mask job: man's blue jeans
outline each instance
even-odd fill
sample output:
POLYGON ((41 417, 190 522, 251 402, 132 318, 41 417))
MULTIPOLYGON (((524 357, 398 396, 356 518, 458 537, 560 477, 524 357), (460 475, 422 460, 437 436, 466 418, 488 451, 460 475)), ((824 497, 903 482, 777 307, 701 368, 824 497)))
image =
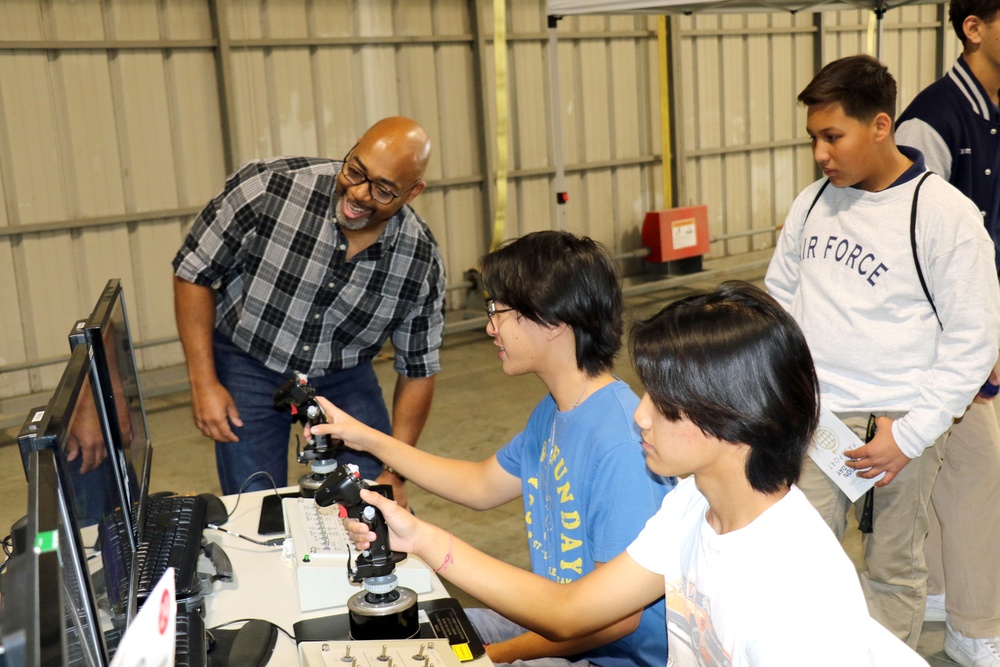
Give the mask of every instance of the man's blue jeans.
MULTIPOLYGON (((216 442, 216 460, 223 494, 235 494, 254 472, 267 471, 279 487, 286 485, 288 477, 288 448, 293 417, 289 410, 276 410, 273 401, 274 391, 292 375, 278 373, 269 369, 216 332, 214 336, 214 355, 217 375, 221 383, 231 394, 243 423, 242 427, 231 427, 240 441, 235 443, 216 442)), ((323 396, 356 419, 385 433, 391 433, 389 416, 373 366, 369 362, 350 369, 332 371, 324 376, 308 378, 318 395, 323 396)), ((381 462, 367 453, 348 451, 336 457, 339 464, 355 463, 365 479, 375 479, 382 471, 381 462)), ((262 476, 249 483, 243 491, 259 490, 273 488, 268 480, 262 476)), ((309 472, 304 465, 301 474, 309 472)))

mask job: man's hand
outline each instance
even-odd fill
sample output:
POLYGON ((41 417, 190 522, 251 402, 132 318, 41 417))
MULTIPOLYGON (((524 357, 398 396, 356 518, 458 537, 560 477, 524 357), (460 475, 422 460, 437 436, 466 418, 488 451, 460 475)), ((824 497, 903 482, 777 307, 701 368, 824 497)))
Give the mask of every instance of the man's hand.
POLYGON ((883 487, 889 484, 899 472, 911 459, 901 452, 893 437, 891 428, 893 420, 887 417, 877 417, 876 422, 876 434, 870 442, 853 450, 844 451, 847 458, 846 465, 856 470, 858 477, 869 479, 877 476, 884 471, 886 475, 874 485, 878 487, 883 487))
POLYGON ((67 461, 72 461, 82 455, 81 473, 88 473, 99 468, 108 455, 101 426, 97 413, 93 395, 90 391, 82 391, 80 397, 77 412, 72 424, 67 443, 67 461))
POLYGON ((195 425, 206 436, 218 442, 238 442, 239 438, 232 431, 230 424, 242 428, 243 424, 235 404, 230 394, 221 383, 216 382, 205 385, 192 386, 192 408, 195 425))

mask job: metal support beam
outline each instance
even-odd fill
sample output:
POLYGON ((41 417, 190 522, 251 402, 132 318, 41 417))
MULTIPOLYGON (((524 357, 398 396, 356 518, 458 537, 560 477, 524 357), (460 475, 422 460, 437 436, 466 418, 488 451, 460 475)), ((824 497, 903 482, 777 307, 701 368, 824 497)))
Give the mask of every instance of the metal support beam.
POLYGON ((483 177, 481 193, 483 237, 488 247, 492 234, 493 212, 496 206, 496 195, 491 183, 491 178, 494 161, 494 144, 488 140, 489 129, 496 125, 491 121, 490 106, 490 98, 487 92, 488 70, 485 55, 487 40, 482 30, 480 11, 481 3, 476 0, 467 0, 468 13, 475 38, 473 45, 473 68, 474 86, 479 92, 476 111, 482 131, 476 133, 479 146, 480 168, 483 177))
POLYGON ((231 47, 229 39, 227 4, 226 0, 209 0, 209 7, 213 37, 216 44, 215 63, 221 123, 221 131, 226 174, 234 173, 237 162, 235 154, 235 141, 237 125, 234 107, 235 103, 232 87, 232 74, 231 47))

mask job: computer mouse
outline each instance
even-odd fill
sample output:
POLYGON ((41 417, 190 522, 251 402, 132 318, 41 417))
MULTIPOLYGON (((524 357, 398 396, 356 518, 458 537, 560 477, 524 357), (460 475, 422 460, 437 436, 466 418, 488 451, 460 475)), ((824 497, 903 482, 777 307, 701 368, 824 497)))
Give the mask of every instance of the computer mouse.
POLYGON ((261 667, 267 664, 273 652, 278 634, 276 626, 267 621, 256 619, 249 621, 240 628, 237 633, 230 650, 228 664, 244 667, 261 667))
POLYGON ((206 524, 219 525, 226 523, 228 519, 228 510, 222 500, 217 496, 211 493, 205 493, 197 494, 207 502, 206 517, 206 524))

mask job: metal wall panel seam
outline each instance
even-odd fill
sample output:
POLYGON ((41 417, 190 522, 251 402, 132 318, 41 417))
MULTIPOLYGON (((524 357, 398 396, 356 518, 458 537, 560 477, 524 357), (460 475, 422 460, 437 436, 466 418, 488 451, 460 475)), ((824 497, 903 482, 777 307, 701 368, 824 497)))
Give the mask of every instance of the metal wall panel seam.
POLYGON ((491 128, 495 128, 495 120, 489 94, 489 88, 486 84, 489 70, 488 58, 485 53, 487 42, 478 0, 467 0, 467 9, 475 37, 474 46, 474 59, 475 63, 474 74, 475 80, 474 84, 479 92, 478 99, 478 106, 480 126, 481 170, 484 176, 482 190, 483 213, 482 226, 484 239, 492 239, 492 230, 493 212, 496 207, 496 194, 494 188, 490 186, 495 156, 495 143, 488 140, 491 128))
POLYGON ((230 175, 235 169, 236 164, 235 149, 238 125, 234 108, 234 103, 232 61, 229 38, 228 11, 226 0, 209 0, 209 14, 215 49, 215 57, 216 81, 220 111, 223 151, 226 173, 230 175))
POLYGON ((160 211, 155 211, 80 219, 75 219, 4 227, 0 227, 0 237, 14 237, 46 233, 70 231, 106 226, 126 225, 132 223, 140 223, 148 221, 157 221, 174 218, 192 218, 200 212, 202 207, 198 206, 160 211))
POLYGON ((700 158, 712 156, 719 156, 753 152, 772 149, 802 146, 808 146, 811 142, 807 139, 779 140, 767 142, 761 142, 700 149, 687 151, 686 158, 700 158))

